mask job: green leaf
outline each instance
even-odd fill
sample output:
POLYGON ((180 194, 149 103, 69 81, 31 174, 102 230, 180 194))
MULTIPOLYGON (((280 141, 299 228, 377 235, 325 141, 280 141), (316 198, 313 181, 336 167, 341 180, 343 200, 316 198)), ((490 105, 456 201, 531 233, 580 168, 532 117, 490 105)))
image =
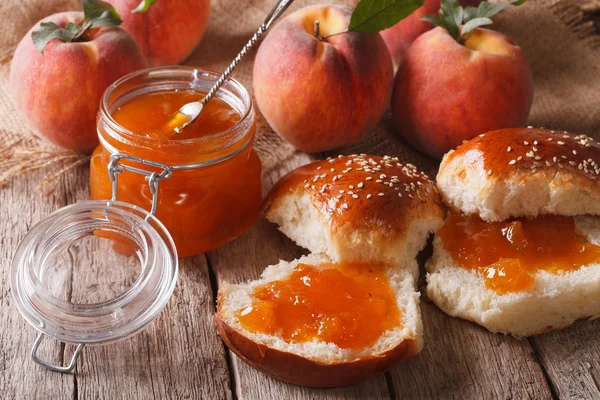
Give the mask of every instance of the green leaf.
POLYGON ((115 18, 113 14, 109 11, 105 11, 104 13, 99 16, 88 20, 91 22, 90 28, 95 29, 93 28, 98 28, 102 26, 119 26, 122 22, 120 18, 115 18))
POLYGON ((79 33, 82 29, 82 27, 72 22, 68 22, 70 23, 67 23, 64 29, 65 29, 75 34, 79 33))
POLYGON ((477 28, 481 26, 489 25, 493 23, 492 19, 486 18, 475 18, 470 20, 465 24, 463 26, 461 32, 461 36, 464 37, 470 33, 472 31, 477 28))
POLYGON ((471 20, 471 19, 478 18, 478 8, 472 6, 469 6, 465 7, 464 12, 463 22, 467 22, 471 20))
POLYGON ((458 41, 462 43, 463 37, 477 28, 481 26, 492 24, 490 17, 496 14, 509 5, 522 5, 527 0, 513 0, 509 2, 499 3, 489 3, 483 0, 477 8, 470 6, 464 8, 459 4, 458 0, 442 0, 438 14, 439 16, 431 14, 423 16, 421 20, 428 21, 434 25, 443 27, 453 37, 458 41), (464 24, 462 30, 459 28, 464 24))
POLYGON ((159 0, 142 0, 138 6, 134 9, 133 8, 132 13, 137 13, 146 12, 150 7, 151 6, 157 2, 159 0))
POLYGON ((476 18, 489 18, 493 16, 501 11, 505 8, 510 5, 515 5, 517 6, 523 4, 527 0, 512 0, 514 1, 495 3, 490 3, 485 1, 480 3, 476 10, 475 16, 469 19, 465 18, 465 22, 467 22, 471 19, 476 18))
POLYGON ((449 23, 457 27, 461 25, 463 20, 463 14, 464 12, 462 7, 457 0, 445 0, 441 2, 440 15, 449 23))
POLYGON ((431 14, 422 17, 419 19, 424 21, 429 22, 435 26, 441 26, 445 28, 444 21, 439 16, 431 14))
POLYGON ((424 4, 424 0, 361 0, 357 5, 352 14, 350 22, 347 31, 369 33, 378 32, 394 25, 409 15, 424 4))
POLYGON ((494 3, 482 2, 477 9, 477 18, 489 18, 496 14, 511 4, 510 2, 494 3))
POLYGON ((87 20, 91 19, 100 18, 107 12, 114 18, 120 20, 120 16, 111 4, 108 3, 101 0, 83 0, 83 6, 84 16, 87 20))
POLYGON ((63 28, 52 22, 42 22, 39 29, 32 32, 31 36, 34 44, 40 53, 44 54, 44 49, 47 43, 54 39, 58 39, 64 42, 71 42, 77 33, 75 28, 69 25, 68 28, 63 28))

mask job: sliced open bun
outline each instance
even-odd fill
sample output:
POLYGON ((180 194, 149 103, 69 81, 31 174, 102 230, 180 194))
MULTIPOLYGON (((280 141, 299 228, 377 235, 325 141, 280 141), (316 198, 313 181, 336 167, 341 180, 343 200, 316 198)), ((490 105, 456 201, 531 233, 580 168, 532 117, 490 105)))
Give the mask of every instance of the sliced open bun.
POLYGON ((352 384, 384 372, 401 361, 417 354, 422 348, 422 325, 418 303, 420 294, 416 291, 414 276, 406 269, 391 266, 387 271, 390 285, 396 295, 397 303, 401 313, 401 326, 384 333, 373 346, 359 350, 343 349, 332 343, 322 342, 315 340, 303 343, 290 343, 277 336, 246 331, 236 316, 236 312, 252 305, 252 294, 254 289, 268 282, 286 279, 300 262, 315 266, 332 261, 325 255, 317 255, 313 254, 291 262, 281 261, 279 264, 267 267, 259 280, 235 285, 224 283, 218 294, 218 302, 215 320, 220 335, 228 347, 244 361, 257 369, 278 379, 297 384, 315 387, 332 387, 352 384))
MULTIPOLYGON (((457 266, 450 254, 445 250, 443 241, 439 236, 434 239, 434 254, 427 264, 427 293, 429 298, 447 314, 473 321, 494 332, 499 332, 519 337, 541 334, 553 330, 565 328, 580 319, 600 316, 600 264, 586 265, 577 270, 563 273, 537 272, 532 286, 528 289, 520 292, 501 294, 486 287, 482 276, 476 272, 457 266)), ((575 217, 577 231, 593 244, 600 245, 600 218, 588 216, 575 217)))
POLYGON ((385 262, 398 265, 411 264, 419 251, 423 248, 430 233, 435 231, 443 222, 444 210, 434 183, 412 165, 399 163, 397 158, 360 155, 351 155, 315 162, 292 171, 277 183, 265 201, 264 206, 267 219, 279 225, 279 229, 298 244, 315 253, 327 253, 334 261, 365 262, 385 262))
POLYGON ((567 216, 590 214, 600 215, 600 145, 588 136, 531 128, 515 128, 489 132, 467 142, 444 156, 437 177, 438 188, 445 203, 457 211, 467 214, 476 214, 486 221, 500 221, 512 217, 535 217, 542 214, 553 214, 567 216))

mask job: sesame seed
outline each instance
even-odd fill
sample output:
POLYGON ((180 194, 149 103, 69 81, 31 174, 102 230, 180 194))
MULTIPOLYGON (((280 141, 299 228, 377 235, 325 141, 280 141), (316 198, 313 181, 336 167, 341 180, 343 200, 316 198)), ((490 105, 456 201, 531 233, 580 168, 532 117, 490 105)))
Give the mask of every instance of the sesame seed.
POLYGON ((313 189, 315 189, 315 185, 311 185, 311 189, 315 190, 313 189))
POLYGON ((347 203, 343 203, 342 206, 342 208, 347 209, 349 208, 347 203))
POLYGON ((522 156, 518 156, 520 157, 517 157, 517 161, 521 161, 523 157, 522 156))
POLYGON ((335 170, 336 169, 332 168, 331 167, 330 172, 335 172, 335 170))
POLYGON ((488 176, 492 175, 492 170, 488 170, 487 173, 488 176))
POLYGON ((349 189, 354 189, 354 186, 353 185, 349 185, 349 189))
POLYGON ((561 141, 556 142, 559 144, 557 145, 561 145, 561 146, 565 144, 563 143, 565 142, 561 141))
POLYGON ((335 198, 339 199, 343 196, 339 194, 335 196, 337 197, 335 198))
POLYGON ((525 144, 523 145, 529 145, 529 142, 527 141, 522 142, 525 144))
POLYGON ((567 156, 565 155, 561 155, 562 160, 563 159, 567 159, 567 156))
POLYGON ((346 192, 343 190, 339 190, 339 194, 340 192, 342 194, 346 192))
POLYGON ((352 196, 354 199, 358 199, 359 196, 355 194, 352 194, 352 196))
POLYGON ((509 146, 507 149, 507 152, 511 152, 512 150, 513 149, 509 146))
POLYGON ((398 197, 402 197, 402 195, 399 191, 398 196, 398 197))
POLYGON ((378 183, 380 183, 384 182, 380 179, 379 179, 374 182, 378 183))
POLYGON ((380 177, 381 179, 385 179, 386 177, 386 175, 385 174, 381 174, 380 177))
POLYGON ((509 165, 513 165, 516 164, 516 159, 515 161, 514 159, 510 161, 509 164, 509 165))
POLYGON ((310 186, 308 183, 304 185, 305 188, 309 188, 310 186))
POLYGON ((325 173, 324 173, 320 175, 320 178, 324 178, 328 175, 325 173))
POLYGON ((359 188, 363 188, 364 184, 361 182, 357 185, 358 187, 359 188))
POLYGON ((539 150, 535 147, 532 147, 532 149, 535 153, 536 152, 539 150))
POLYGON ((571 166, 575 166, 576 164, 577 163, 573 161, 569 161, 569 163, 571 166))
POLYGON ((322 169, 321 168, 321 166, 319 166, 315 169, 318 170, 322 169))
POLYGON ((538 141, 536 141, 538 140, 534 141, 534 145, 538 145, 538 141))
POLYGON ((413 199, 413 198, 412 194, 408 194, 408 197, 412 199, 413 199))
POLYGON ((533 159, 537 160, 541 160, 541 157, 539 156, 537 156, 533 159))
POLYGON ((577 155, 577 152, 578 151, 574 150, 572 151, 574 155, 577 155))
POLYGON ((379 192, 378 195, 378 196, 382 197, 380 196, 384 196, 384 193, 383 192, 379 192))
POLYGON ((368 177, 364 179, 367 181, 369 181, 373 179, 372 177, 368 177))
POLYGON ((373 196, 371 194, 367 194, 366 197, 368 199, 369 199, 373 196))
POLYGON ((325 185, 321 187, 320 192, 320 193, 324 193, 327 188, 327 185, 325 185))

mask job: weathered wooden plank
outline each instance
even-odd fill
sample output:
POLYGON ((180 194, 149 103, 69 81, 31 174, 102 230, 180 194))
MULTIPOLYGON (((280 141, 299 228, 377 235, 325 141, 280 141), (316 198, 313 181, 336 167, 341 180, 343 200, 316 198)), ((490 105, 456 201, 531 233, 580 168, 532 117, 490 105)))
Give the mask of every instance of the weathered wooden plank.
MULTIPOLYGON (((77 399, 130 399, 201 398, 222 399, 231 398, 231 392, 225 351, 212 322, 214 307, 206 258, 202 255, 180 260, 180 276, 173 296, 161 314, 142 332, 124 341, 106 346, 89 347, 84 349, 76 371, 76 383, 77 399)), ((71 301, 78 303, 88 303, 112 298, 127 288, 136 279, 140 266, 127 257, 105 251, 111 246, 95 243, 77 254, 77 248, 72 251, 75 260, 81 268, 73 268, 73 279, 71 301)), ((65 185, 65 191, 76 194, 79 199, 88 199, 88 168, 81 168, 68 176, 69 183, 65 185)), ((64 357, 70 357, 72 351, 70 347, 64 357)), ((109 240, 93 237, 94 242, 109 240)))
MULTIPOLYGON (((306 252, 296 246, 293 242, 278 232, 275 226, 267 222, 264 218, 260 218, 252 229, 231 243, 219 249, 208 254, 211 266, 215 272, 218 284, 224 281, 236 283, 258 278, 266 266, 277 263, 280 259, 291 260, 300 256, 306 252)), ((385 378, 380 376, 363 383, 348 387, 325 390, 314 389, 288 384, 269 377, 250 367, 232 354, 232 362, 237 396, 241 399, 265 399, 269 398, 288 399, 320 399, 343 398, 381 399, 390 397, 385 378)), ((278 168, 267 175, 263 181, 265 193, 284 174, 293 169, 312 160, 308 155, 298 153, 283 163, 278 168)))
POLYGON ((565 330, 553 332, 529 339, 537 351, 540 360, 552 382, 553 389, 558 397, 562 399, 600 399, 600 318, 593 321, 580 321, 565 330))
POLYGON ((497 334, 493 334, 470 322, 449 317, 431 303, 422 301, 421 305, 425 334, 425 346, 423 352, 415 358, 397 366, 391 372, 394 389, 399 398, 422 399, 547 399, 552 396, 534 352, 528 342, 497 334))
MULTIPOLYGON (((10 186, 0 190, 0 265, 2 269, 0 276, 0 345, 0 392, 2 398, 11 399, 49 398, 56 399, 72 399, 75 391, 75 376, 53 373, 35 364, 29 357, 29 352, 37 333, 19 314, 14 304, 10 289, 10 261, 18 244, 30 227, 50 212, 65 205, 73 199, 68 192, 60 189, 51 198, 46 198, 34 187, 41 179, 41 174, 35 174, 17 179, 10 186)), ((39 353, 40 358, 55 363, 63 363, 63 346, 54 340, 43 340, 39 353)))

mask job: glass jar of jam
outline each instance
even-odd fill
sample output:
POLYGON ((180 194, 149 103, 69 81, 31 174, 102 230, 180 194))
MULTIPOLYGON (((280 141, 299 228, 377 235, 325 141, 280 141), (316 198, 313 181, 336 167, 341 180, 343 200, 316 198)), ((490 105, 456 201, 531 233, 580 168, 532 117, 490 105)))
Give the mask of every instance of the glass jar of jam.
POLYGON ((186 103, 199 100, 208 92, 220 75, 212 72, 182 66, 172 66, 144 70, 123 77, 108 88, 101 101, 97 127, 100 143, 92 155, 90 185, 92 199, 111 199, 113 179, 109 172, 109 165, 116 155, 123 168, 118 169, 118 200, 150 210, 154 205, 156 217, 162 222, 173 237, 179 256, 189 256, 208 251, 229 242, 250 227, 258 215, 262 196, 261 183, 261 163, 252 146, 256 129, 255 114, 250 96, 239 82, 229 79, 206 106, 198 119, 183 130, 167 131, 163 128, 171 115, 186 103), (135 168, 141 168, 155 175, 135 173, 135 168), (160 175, 154 190, 148 182, 160 175))

